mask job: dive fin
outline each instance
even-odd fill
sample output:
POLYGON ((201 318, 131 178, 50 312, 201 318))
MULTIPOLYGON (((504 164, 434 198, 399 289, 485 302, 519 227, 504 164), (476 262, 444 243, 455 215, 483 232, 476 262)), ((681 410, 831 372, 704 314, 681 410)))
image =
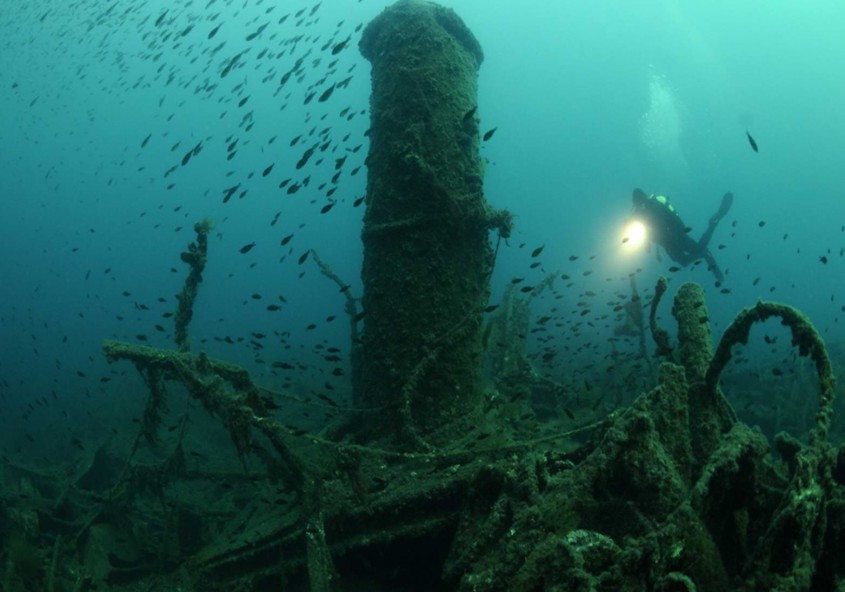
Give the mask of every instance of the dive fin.
POLYGON ((715 218, 720 219, 724 217, 727 214, 731 207, 733 202, 733 194, 730 192, 728 192, 723 196, 720 207, 715 217, 715 218))

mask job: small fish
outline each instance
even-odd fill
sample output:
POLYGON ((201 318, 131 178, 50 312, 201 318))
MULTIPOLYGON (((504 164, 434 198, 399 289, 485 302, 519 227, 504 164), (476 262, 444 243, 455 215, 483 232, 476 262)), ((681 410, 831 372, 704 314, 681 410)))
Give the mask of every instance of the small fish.
POLYGON ((535 248, 532 252, 530 257, 535 258, 541 254, 543 250, 545 245, 535 248))
POLYGON ((239 188, 240 184, 236 185, 228 188, 223 191, 224 195, 223 203, 227 203, 233 195, 239 188))
POLYGON ((280 310, 282 308, 278 305, 274 304, 270 304, 266 306, 266 310, 271 311, 271 312, 280 310))
POLYGON ((245 245, 238 250, 242 254, 246 254, 256 246, 256 242, 252 242, 245 245))
POLYGON ((338 406, 336 402, 327 396, 319 393, 315 396, 328 404, 332 406, 336 407, 338 406))
POLYGON ((310 249, 306 251, 299 257, 298 262, 299 265, 303 264, 307 259, 310 252, 310 249))
POLYGON ((487 313, 489 313, 497 309, 500 306, 497 304, 493 304, 495 305, 490 305, 485 308, 484 307, 484 312, 487 313))
POLYGON ((141 148, 147 147, 146 146, 151 138, 152 134, 150 133, 149 135, 145 137, 141 144, 141 148))
POLYGON ((246 41, 251 41, 260 35, 267 26, 270 23, 264 23, 266 24, 261 25, 257 30, 246 37, 246 41))
POLYGON ((334 206, 336 202, 330 202, 330 203, 323 206, 320 211, 321 214, 325 214, 329 212, 334 206))
POLYGON ((483 134, 482 141, 487 141, 492 138, 497 129, 498 128, 494 127, 483 134))
POLYGON ((758 146, 755 140, 750 134, 747 130, 746 133, 749 143, 751 147, 754 152, 758 152, 758 146))
POLYGON ((293 238, 294 234, 290 234, 281 239, 280 246, 285 246, 293 238))
POLYGON ((463 123, 468 121, 474 116, 477 111, 477 105, 469 110, 465 113, 462 119, 463 123))
POLYGON ((274 162, 273 164, 271 164, 263 170, 262 175, 264 177, 268 176, 272 170, 274 166, 274 162))
POLYGON ((323 92, 318 99, 318 102, 324 102, 328 100, 331 96, 336 87, 335 83, 333 85, 323 92))
POLYGON ((828 262, 828 258, 825 256, 821 256, 820 255, 819 260, 822 264, 827 264, 828 262))
POLYGON ((313 154, 315 149, 317 148, 317 144, 305 151, 299 161, 296 163, 295 168, 298 170, 303 168, 313 154))
POLYGON ((331 53, 332 55, 336 55, 342 51, 351 39, 351 36, 349 37, 343 41, 337 44, 332 48, 331 53))
POLYGON ((362 196, 358 198, 353 202, 353 207, 359 207, 366 197, 362 196))

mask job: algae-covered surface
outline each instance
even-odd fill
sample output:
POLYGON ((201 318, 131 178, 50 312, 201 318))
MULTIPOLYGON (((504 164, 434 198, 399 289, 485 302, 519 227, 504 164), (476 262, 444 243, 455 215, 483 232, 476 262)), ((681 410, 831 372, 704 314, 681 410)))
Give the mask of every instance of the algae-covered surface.
MULTIPOLYGON (((97 338, 90 351, 71 333, 61 342, 102 367, 96 376, 84 365, 71 371, 87 388, 74 389, 60 356, 53 362, 59 378, 18 409, 14 393, 25 388, 2 377, 0 480, 0 592, 104 591, 521 592, 554 591, 684 592, 845 591, 845 427, 840 386, 845 349, 836 335, 788 303, 757 298, 732 311, 725 327, 713 322, 712 302, 731 288, 649 277, 640 269, 598 281, 592 274, 598 255, 548 256, 557 237, 536 241, 519 234, 521 200, 514 195, 495 208, 484 184, 498 127, 481 124, 478 78, 486 53, 469 27, 453 9, 422 0, 400 0, 360 24, 340 20, 327 38, 318 33, 322 2, 288 11, 269 5, 245 20, 231 2, 154 7, 142 2, 100 6, 35 4, 17 14, 65 36, 64 20, 76 23, 122 76, 120 88, 142 90, 173 85, 194 94, 201 122, 211 96, 222 110, 213 115, 233 128, 225 135, 200 126, 181 139, 150 133, 139 138, 135 150, 155 149, 167 191, 182 189, 179 173, 215 157, 193 183, 225 171, 216 209, 204 201, 198 216, 174 202, 139 212, 133 223, 166 213, 179 217, 175 244, 161 239, 158 221, 138 240, 131 225, 107 224, 120 265, 144 277, 131 289, 120 290, 116 319, 152 328, 112 332, 88 320, 119 281, 107 267, 102 294, 92 291, 76 315, 97 338), (313 208, 318 219, 362 208, 360 283, 330 238, 314 236, 289 203, 268 218, 274 245, 273 258, 261 258, 265 234, 235 235, 231 220, 278 194, 313 208), (332 127, 366 112, 331 103, 354 82, 346 58, 356 47, 371 68, 368 122, 338 139, 332 127), (155 65, 154 77, 129 78, 132 45, 112 46, 111 35, 124 26, 137 33, 141 56, 155 65), (259 105, 288 108, 295 84, 298 131, 283 141, 259 105), (168 297, 146 298, 147 275, 160 266, 171 278, 168 297), (209 69, 188 77, 167 64, 171 52, 209 69), (528 261, 517 274, 496 275, 506 249, 528 261), (338 179, 367 173, 362 196, 346 196, 338 179), (232 300, 229 291, 238 281, 251 286, 232 300), (290 292, 295 280, 322 287, 290 292), (250 165, 237 164, 241 150, 250 155, 250 165)), ((37 326, 69 322, 43 313, 28 318, 35 355, 37 326)), ((76 73, 83 82, 101 76, 81 67, 76 73)), ((768 144, 751 140, 755 154, 764 154, 768 144)))

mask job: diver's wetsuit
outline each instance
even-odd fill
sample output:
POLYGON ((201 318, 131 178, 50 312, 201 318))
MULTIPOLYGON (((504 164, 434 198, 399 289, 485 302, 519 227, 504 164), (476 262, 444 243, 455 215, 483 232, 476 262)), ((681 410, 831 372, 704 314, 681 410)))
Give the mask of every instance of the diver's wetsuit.
POLYGON ((669 257, 681 265, 686 266, 701 258, 705 260, 719 283, 725 279, 707 246, 718 224, 727 213, 732 205, 733 197, 732 193, 726 193, 723 197, 720 208, 710 219, 707 228, 697 242, 688 235, 688 229, 674 209, 663 196, 647 196, 641 189, 635 189, 633 193, 634 215, 640 218, 648 229, 650 240, 664 248, 669 257))

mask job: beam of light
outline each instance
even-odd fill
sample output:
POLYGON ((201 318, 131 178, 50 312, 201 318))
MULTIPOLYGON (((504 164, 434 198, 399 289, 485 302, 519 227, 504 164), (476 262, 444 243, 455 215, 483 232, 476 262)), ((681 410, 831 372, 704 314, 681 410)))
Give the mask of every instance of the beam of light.
POLYGON ((647 230, 645 226, 641 221, 635 220, 630 220, 625 226, 622 233, 621 242, 623 250, 630 253, 638 251, 642 248, 646 241, 647 235, 647 230))

